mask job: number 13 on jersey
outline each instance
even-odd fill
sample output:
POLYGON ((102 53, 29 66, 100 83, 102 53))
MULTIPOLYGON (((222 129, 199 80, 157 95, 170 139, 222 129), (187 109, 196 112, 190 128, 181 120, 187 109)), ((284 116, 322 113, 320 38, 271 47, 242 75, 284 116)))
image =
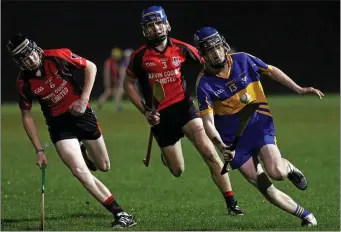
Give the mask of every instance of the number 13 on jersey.
POLYGON ((237 89, 237 87, 235 83, 233 83, 228 86, 231 92, 235 92, 237 89))

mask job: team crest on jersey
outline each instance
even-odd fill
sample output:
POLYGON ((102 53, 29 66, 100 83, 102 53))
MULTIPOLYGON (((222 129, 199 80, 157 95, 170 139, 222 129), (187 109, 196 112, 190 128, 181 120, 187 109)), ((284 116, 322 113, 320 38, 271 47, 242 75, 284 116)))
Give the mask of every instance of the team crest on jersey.
POLYGON ((247 82, 247 75, 246 75, 242 77, 241 78, 242 82, 245 83, 247 82))
POLYGON ((180 62, 179 57, 173 57, 173 62, 175 66, 179 66, 180 64, 180 62))
POLYGON ((239 75, 241 79, 242 82, 245 83, 247 82, 247 75, 245 70, 243 73, 239 75))

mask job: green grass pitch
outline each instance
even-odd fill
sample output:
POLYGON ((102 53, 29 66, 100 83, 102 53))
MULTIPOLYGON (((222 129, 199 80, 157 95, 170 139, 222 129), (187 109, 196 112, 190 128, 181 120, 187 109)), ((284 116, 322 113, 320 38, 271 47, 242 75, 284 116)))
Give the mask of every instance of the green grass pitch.
MULTIPOLYGON (((142 161, 145 155, 149 131, 146 121, 130 103, 126 102, 124 111, 116 113, 113 106, 108 102, 100 112, 93 105, 102 128, 111 160, 111 170, 106 173, 97 172, 94 174, 108 186, 124 209, 135 216, 139 224, 129 230, 264 230, 340 230, 340 106, 339 95, 327 95, 323 101, 311 96, 277 96, 269 97, 270 108, 274 117, 278 142, 282 155, 290 160, 305 173, 309 185, 306 191, 297 190, 289 181, 275 182, 276 186, 288 194, 301 205, 314 213, 318 221, 318 226, 314 228, 301 228, 299 219, 282 211, 268 203, 255 188, 246 182, 238 171, 230 172, 234 193, 239 205, 246 212, 244 217, 228 217, 223 198, 212 181, 209 172, 200 156, 185 138, 182 142, 185 161, 185 171, 180 178, 174 178, 161 163, 159 151, 154 141, 150 167, 146 168, 142 161)), ((40 171, 35 164, 36 155, 21 125, 18 105, 3 104, 1 110, 1 169, 1 230, 38 230, 40 210, 40 171)), ((71 230, 75 231, 110 230, 111 215, 91 197, 60 160, 53 146, 46 149, 50 166, 47 168, 45 200, 46 210, 46 230, 71 230)), ((51 143, 38 104, 33 110, 42 143, 51 143)))

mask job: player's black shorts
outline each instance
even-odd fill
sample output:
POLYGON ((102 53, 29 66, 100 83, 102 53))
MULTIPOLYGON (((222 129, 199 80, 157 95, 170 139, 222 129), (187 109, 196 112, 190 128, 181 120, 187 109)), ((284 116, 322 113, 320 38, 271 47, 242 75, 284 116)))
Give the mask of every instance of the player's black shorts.
POLYGON ((152 128, 153 134, 159 146, 163 148, 168 146, 173 145, 184 136, 182 129, 188 122, 196 118, 200 118, 197 107, 196 108, 192 99, 185 99, 159 111, 160 115, 160 123, 152 128))
POLYGON ((62 140, 76 138, 81 141, 82 140, 94 140, 98 139, 101 135, 101 129, 98 123, 95 115, 91 108, 87 107, 87 108, 84 114, 80 116, 74 116, 68 111, 47 121, 48 128, 50 135, 51 140, 54 144, 59 141, 62 140))

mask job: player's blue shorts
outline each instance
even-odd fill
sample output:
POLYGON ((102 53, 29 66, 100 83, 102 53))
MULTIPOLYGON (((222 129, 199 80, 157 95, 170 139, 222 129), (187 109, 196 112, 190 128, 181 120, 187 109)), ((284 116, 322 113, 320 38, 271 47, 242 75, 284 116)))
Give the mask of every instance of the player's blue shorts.
POLYGON ((264 145, 271 144, 276 144, 276 139, 274 135, 260 134, 257 137, 253 136, 248 137, 248 139, 243 139, 245 140, 240 139, 236 148, 235 158, 231 161, 230 165, 232 169, 237 169, 239 168, 247 161, 253 156, 257 156, 260 150, 264 145))
MULTIPOLYGON (((230 165, 232 169, 238 169, 247 161, 253 156, 257 156, 260 150, 264 145, 271 144, 276 144, 275 130, 272 117, 262 114, 256 113, 243 133, 236 147, 236 151, 234 159, 231 161, 230 165)), ((226 140, 225 144, 230 144, 226 140)))

